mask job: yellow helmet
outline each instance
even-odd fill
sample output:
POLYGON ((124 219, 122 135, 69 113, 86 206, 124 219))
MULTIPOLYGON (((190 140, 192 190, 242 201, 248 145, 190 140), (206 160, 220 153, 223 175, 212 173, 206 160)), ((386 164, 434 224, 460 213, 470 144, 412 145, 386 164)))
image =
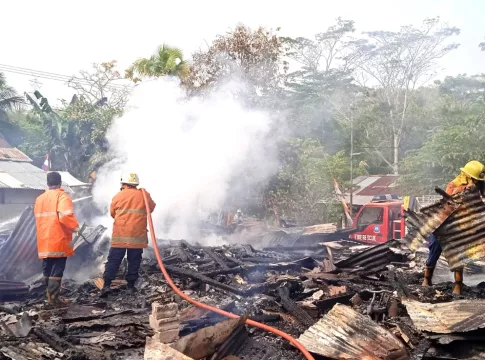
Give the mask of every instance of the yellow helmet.
POLYGON ((135 186, 139 185, 139 178, 137 174, 135 173, 123 173, 121 177, 121 184, 126 184, 128 185, 135 186))
POLYGON ((473 160, 473 161, 468 162, 464 167, 460 169, 461 171, 470 177, 476 180, 483 181, 485 180, 485 166, 481 163, 478 161, 473 160))

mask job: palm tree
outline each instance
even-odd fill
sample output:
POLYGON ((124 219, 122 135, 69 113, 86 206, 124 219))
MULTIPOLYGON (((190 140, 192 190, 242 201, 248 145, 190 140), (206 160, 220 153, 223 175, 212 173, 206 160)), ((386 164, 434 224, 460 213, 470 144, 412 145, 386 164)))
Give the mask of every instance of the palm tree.
POLYGON ((9 110, 15 108, 24 103, 24 98, 18 95, 18 94, 13 87, 7 85, 6 79, 3 73, 0 72, 0 113, 5 113, 9 110))
POLYGON ((189 68, 185 61, 184 62, 182 51, 177 48, 173 48, 163 44, 157 49, 156 53, 149 58, 141 58, 135 61, 126 71, 126 77, 136 82, 141 81, 140 77, 152 77, 173 76, 177 76, 183 79, 188 74, 189 68))

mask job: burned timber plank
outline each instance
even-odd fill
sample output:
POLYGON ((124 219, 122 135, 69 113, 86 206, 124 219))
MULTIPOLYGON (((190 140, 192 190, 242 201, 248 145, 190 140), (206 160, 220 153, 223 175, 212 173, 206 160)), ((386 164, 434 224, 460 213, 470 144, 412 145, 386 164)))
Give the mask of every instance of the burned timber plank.
POLYGON ((247 296, 260 292, 266 288, 270 287, 270 284, 260 284, 254 285, 246 289, 241 289, 222 283, 210 278, 203 274, 187 269, 171 266, 165 266, 166 270, 172 275, 191 278, 202 282, 217 288, 236 294, 236 295, 247 296))
POLYGON ((218 256, 212 250, 208 248, 204 248, 205 253, 211 258, 223 269, 229 269, 229 266, 218 256))
POLYGON ((281 302, 284 308, 292 315, 302 324, 308 327, 312 326, 316 321, 304 310, 297 305, 294 301, 290 299, 289 294, 289 289, 285 287, 278 288, 278 293, 281 299, 281 302))

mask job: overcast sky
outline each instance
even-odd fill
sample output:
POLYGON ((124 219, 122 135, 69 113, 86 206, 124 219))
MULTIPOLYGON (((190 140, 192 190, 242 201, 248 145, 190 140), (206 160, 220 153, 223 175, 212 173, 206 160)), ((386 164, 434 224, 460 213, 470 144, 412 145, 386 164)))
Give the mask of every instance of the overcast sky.
MULTIPOLYGON (((163 42, 182 48, 187 57, 193 51, 240 22, 251 27, 263 26, 271 28, 281 27, 281 35, 309 37, 333 24, 337 16, 356 21, 357 32, 376 30, 397 30, 400 25, 414 24, 419 25, 424 18, 437 16, 462 30, 457 40, 462 46, 440 62, 441 75, 470 74, 485 72, 485 52, 480 52, 478 46, 485 36, 485 0, 346 0, 330 1, 326 0, 300 1, 247 0, 241 1, 219 0, 151 1, 97 0, 71 1, 51 0, 45 1, 25 0, 21 1, 1 1, 1 21, 2 31, 0 53, 0 64, 15 66, 73 76, 79 69, 88 69, 93 62, 101 62, 116 59, 122 70, 138 57, 147 57, 163 42)), ((50 99, 62 98, 69 99, 73 93, 63 82, 44 79, 38 79, 42 84, 40 91, 50 99)), ((8 82, 20 92, 33 90, 30 81, 33 77, 5 72, 8 82)))

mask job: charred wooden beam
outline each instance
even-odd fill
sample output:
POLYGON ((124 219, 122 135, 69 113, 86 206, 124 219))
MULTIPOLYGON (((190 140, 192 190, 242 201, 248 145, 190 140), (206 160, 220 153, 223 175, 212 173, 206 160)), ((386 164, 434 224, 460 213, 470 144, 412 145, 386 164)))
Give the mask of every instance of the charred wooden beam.
POLYGON ((218 256, 212 250, 208 248, 204 248, 205 253, 211 258, 223 269, 229 269, 228 265, 218 256))
POLYGON ((250 296, 256 293, 260 292, 264 289, 270 287, 270 284, 258 284, 257 286, 253 286, 247 289, 240 289, 217 281, 203 274, 187 269, 183 269, 178 267, 170 266, 165 266, 166 270, 172 275, 190 278, 197 280, 212 286, 216 288, 230 292, 238 295, 245 296, 250 296))
POLYGON ((297 305, 294 301, 290 299, 289 294, 289 288, 285 287, 278 288, 278 293, 281 299, 281 303, 284 309, 288 311, 292 315, 302 324, 310 328, 316 321, 304 310, 297 305))

